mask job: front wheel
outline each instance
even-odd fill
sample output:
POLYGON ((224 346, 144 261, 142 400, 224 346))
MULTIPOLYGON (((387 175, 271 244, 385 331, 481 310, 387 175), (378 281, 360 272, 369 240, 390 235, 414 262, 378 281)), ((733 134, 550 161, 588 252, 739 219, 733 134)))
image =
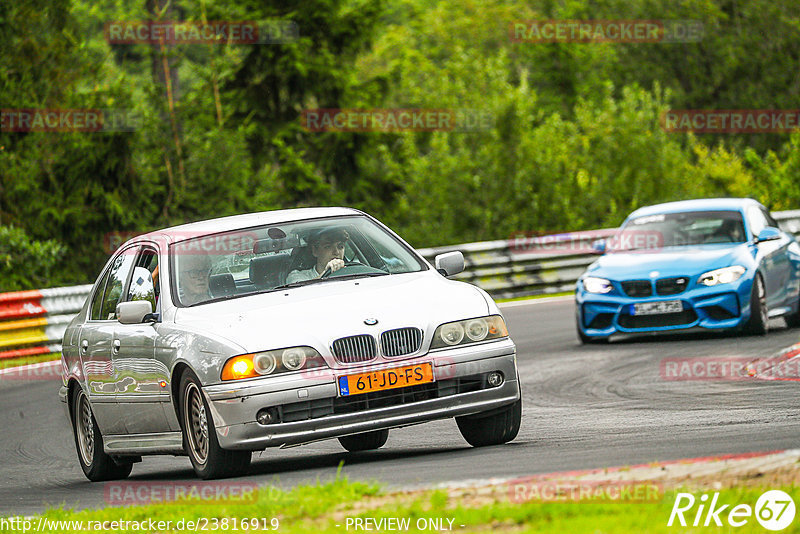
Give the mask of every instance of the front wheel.
POLYGON ((580 325, 581 318, 578 316, 576 316, 576 328, 578 337, 582 344, 595 344, 606 343, 609 341, 609 337, 605 336, 606 337, 589 336, 584 332, 580 325))
POLYGON ((79 462, 86 477, 92 482, 124 479, 131 473, 133 463, 128 462, 117 462, 104 452, 102 435, 92 411, 91 405, 86 394, 81 388, 77 387, 73 392, 71 401, 72 407, 72 418, 74 435, 79 462))
POLYGON ((351 435, 338 438, 341 445, 349 452, 355 452, 379 449, 386 443, 390 431, 386 429, 351 435))
POLYGON ((757 274, 754 280, 751 292, 750 307, 750 318, 744 327, 745 333, 756 335, 765 335, 768 331, 768 309, 766 299, 766 291, 764 283, 761 276, 757 274))
POLYGON ((517 435, 521 424, 522 402, 521 396, 515 403, 498 411, 491 411, 489 415, 479 414, 455 418, 463 438, 472 446, 477 447, 503 444, 513 440, 517 435))
POLYGON ((250 451, 235 451, 222 449, 218 441, 211 413, 201 390, 199 381, 192 371, 187 371, 182 376, 180 386, 180 409, 184 443, 184 447, 189 457, 195 472, 202 479, 224 478, 244 474, 249 466, 252 455, 250 451))

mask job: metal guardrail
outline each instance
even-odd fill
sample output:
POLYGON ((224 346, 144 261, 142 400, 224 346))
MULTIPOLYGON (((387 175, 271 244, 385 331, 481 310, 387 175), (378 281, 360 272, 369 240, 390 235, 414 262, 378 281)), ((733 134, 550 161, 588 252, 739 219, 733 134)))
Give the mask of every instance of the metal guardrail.
POLYGON ((14 358, 60 352, 62 338, 67 325, 83 305, 92 286, 87 285, 65 287, 6 293, 0 293, 0 359, 14 358))
MULTIPOLYGON (((420 253, 431 263, 437 254, 459 250, 465 255, 466 270, 453 278, 478 285, 495 298, 508 298, 541 295, 572 291, 579 276, 598 257, 591 253, 591 245, 594 240, 614 235, 616 228, 543 236, 516 236, 509 239, 420 249, 420 253)), ((63 333, 70 320, 82 308, 92 285, 65 287, 8 293, 0 293, 0 359, 14 358, 60 352, 63 333)), ((800 237, 800 210, 773 213, 783 229, 800 237)))
MULTIPOLYGON (((501 241, 493 241, 420 249, 420 253, 431 263, 437 254, 459 250, 464 254, 466 268, 464 272, 452 278, 475 284, 488 292, 493 298, 500 299, 551 294, 574 290, 575 283, 586 267, 597 259, 597 255, 592 253, 592 241, 615 235, 616 229, 603 229, 544 236, 517 236, 501 241)), ((773 213, 781 228, 800 237, 800 209, 773 213)))

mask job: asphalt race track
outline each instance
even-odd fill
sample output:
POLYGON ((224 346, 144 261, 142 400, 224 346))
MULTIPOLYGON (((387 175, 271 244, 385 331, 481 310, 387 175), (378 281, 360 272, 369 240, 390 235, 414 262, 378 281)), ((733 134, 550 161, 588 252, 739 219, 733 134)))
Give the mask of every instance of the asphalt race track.
MULTIPOLYGON (((703 335, 631 339, 604 345, 580 346, 575 333, 573 302, 563 299, 517 304, 503 308, 516 346, 524 396, 523 424, 518 439, 504 446, 473 450, 461 437, 453 419, 393 431, 385 447, 377 451, 347 455, 335 440, 284 450, 274 449, 255 455, 247 481, 285 486, 334 478, 339 463, 344 460, 343 473, 352 480, 376 480, 394 487, 413 487, 476 479, 505 478, 557 471, 623 465, 719 454, 777 450, 800 447, 800 381, 669 381, 661 378, 659 362, 667 357, 766 357, 800 341, 800 329, 787 330, 782 320, 771 321, 772 332, 767 337, 738 337, 703 335)), ((0 381, 0 516, 36 513, 49 506, 98 507, 104 506, 104 484, 87 482, 79 467, 71 431, 57 396, 57 381, 0 381)), ((143 482, 195 481, 187 457, 147 457, 134 467, 130 480, 143 482)))

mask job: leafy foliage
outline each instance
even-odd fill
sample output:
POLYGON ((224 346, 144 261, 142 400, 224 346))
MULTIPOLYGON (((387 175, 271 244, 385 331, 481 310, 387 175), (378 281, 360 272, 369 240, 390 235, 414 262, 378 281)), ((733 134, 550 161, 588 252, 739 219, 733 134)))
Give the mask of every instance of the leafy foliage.
POLYGON ((0 128, 0 222, 23 232, 31 242, 55 240, 64 245, 68 259, 52 272, 32 262, 19 269, 40 285, 83 283, 93 279, 108 256, 106 233, 117 231, 145 231, 184 222, 244 212, 313 205, 350 205, 377 215, 417 246, 506 238, 513 233, 573 230, 615 225, 632 209, 650 203, 701 196, 754 196, 776 210, 799 207, 800 134, 692 135, 664 132, 658 121, 666 109, 794 108, 800 94, 795 68, 800 57, 800 5, 794 0, 743 3, 730 0, 609 0, 536 3, 494 0, 310 0, 306 2, 267 2, 263 0, 154 0, 132 3, 115 0, 28 0, 0 3, 0 96, 3 108, 122 109, 138 117, 134 132, 10 132, 0 128), (296 22, 300 38, 284 44, 234 45, 108 44, 102 31, 106 22, 148 20, 283 20, 296 22), (508 24, 525 19, 693 19, 704 23, 704 37, 699 43, 512 43, 508 24), (311 132, 301 126, 301 111, 316 108, 446 108, 491 119, 487 128, 428 132, 311 132))
POLYGON ((58 279, 57 269, 65 262, 65 248, 60 244, 52 240, 43 242, 32 240, 22 229, 6 226, 0 226, 0 292, 40 288, 47 284, 52 279, 58 279))

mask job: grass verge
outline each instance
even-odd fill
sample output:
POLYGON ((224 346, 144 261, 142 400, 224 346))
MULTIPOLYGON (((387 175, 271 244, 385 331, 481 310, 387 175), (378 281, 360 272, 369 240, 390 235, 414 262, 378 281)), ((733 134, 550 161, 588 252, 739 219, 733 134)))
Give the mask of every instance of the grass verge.
MULTIPOLYGON (((368 531, 393 531, 428 532, 446 530, 457 532, 534 532, 607 533, 626 532, 649 533, 686 532, 686 527, 666 526, 678 491, 689 491, 699 499, 703 493, 719 492, 718 503, 730 505, 720 517, 725 527, 703 527, 705 513, 701 514, 700 524, 694 531, 713 532, 728 531, 727 514, 735 505, 744 504, 754 507, 760 495, 769 489, 780 489, 797 499, 797 488, 794 484, 765 487, 747 485, 711 490, 673 488, 660 493, 658 498, 644 502, 596 500, 573 502, 530 500, 515 502, 504 488, 480 495, 461 490, 437 490, 385 493, 376 485, 338 479, 329 483, 298 487, 288 491, 267 487, 260 488, 246 503, 230 500, 207 502, 178 501, 140 506, 80 511, 53 509, 40 516, 29 518, 29 529, 51 532, 81 532, 101 530, 105 532, 175 532, 212 530, 233 531, 273 530, 284 533, 329 533, 368 531), (112 525, 110 521, 128 521, 128 525, 112 525), (170 521, 170 524, 155 525, 149 521, 170 521)), ((735 532, 765 532, 754 517, 749 517, 746 524, 735 532)), ((19 532, 21 528, 12 529, 6 520, 0 519, 0 532, 19 532)), ((685 516, 690 529, 698 508, 696 504, 685 516)), ((159 482, 132 482, 132 484, 157 486, 159 482)), ((795 532, 797 527, 792 526, 782 532, 795 532)), ((216 484, 236 483, 235 479, 216 484)))
POLYGON ((49 354, 39 355, 33 356, 29 356, 18 358, 0 359, 0 369, 2 369, 36 363, 51 361, 56 361, 60 359, 61 355, 60 353, 53 353, 49 354))

